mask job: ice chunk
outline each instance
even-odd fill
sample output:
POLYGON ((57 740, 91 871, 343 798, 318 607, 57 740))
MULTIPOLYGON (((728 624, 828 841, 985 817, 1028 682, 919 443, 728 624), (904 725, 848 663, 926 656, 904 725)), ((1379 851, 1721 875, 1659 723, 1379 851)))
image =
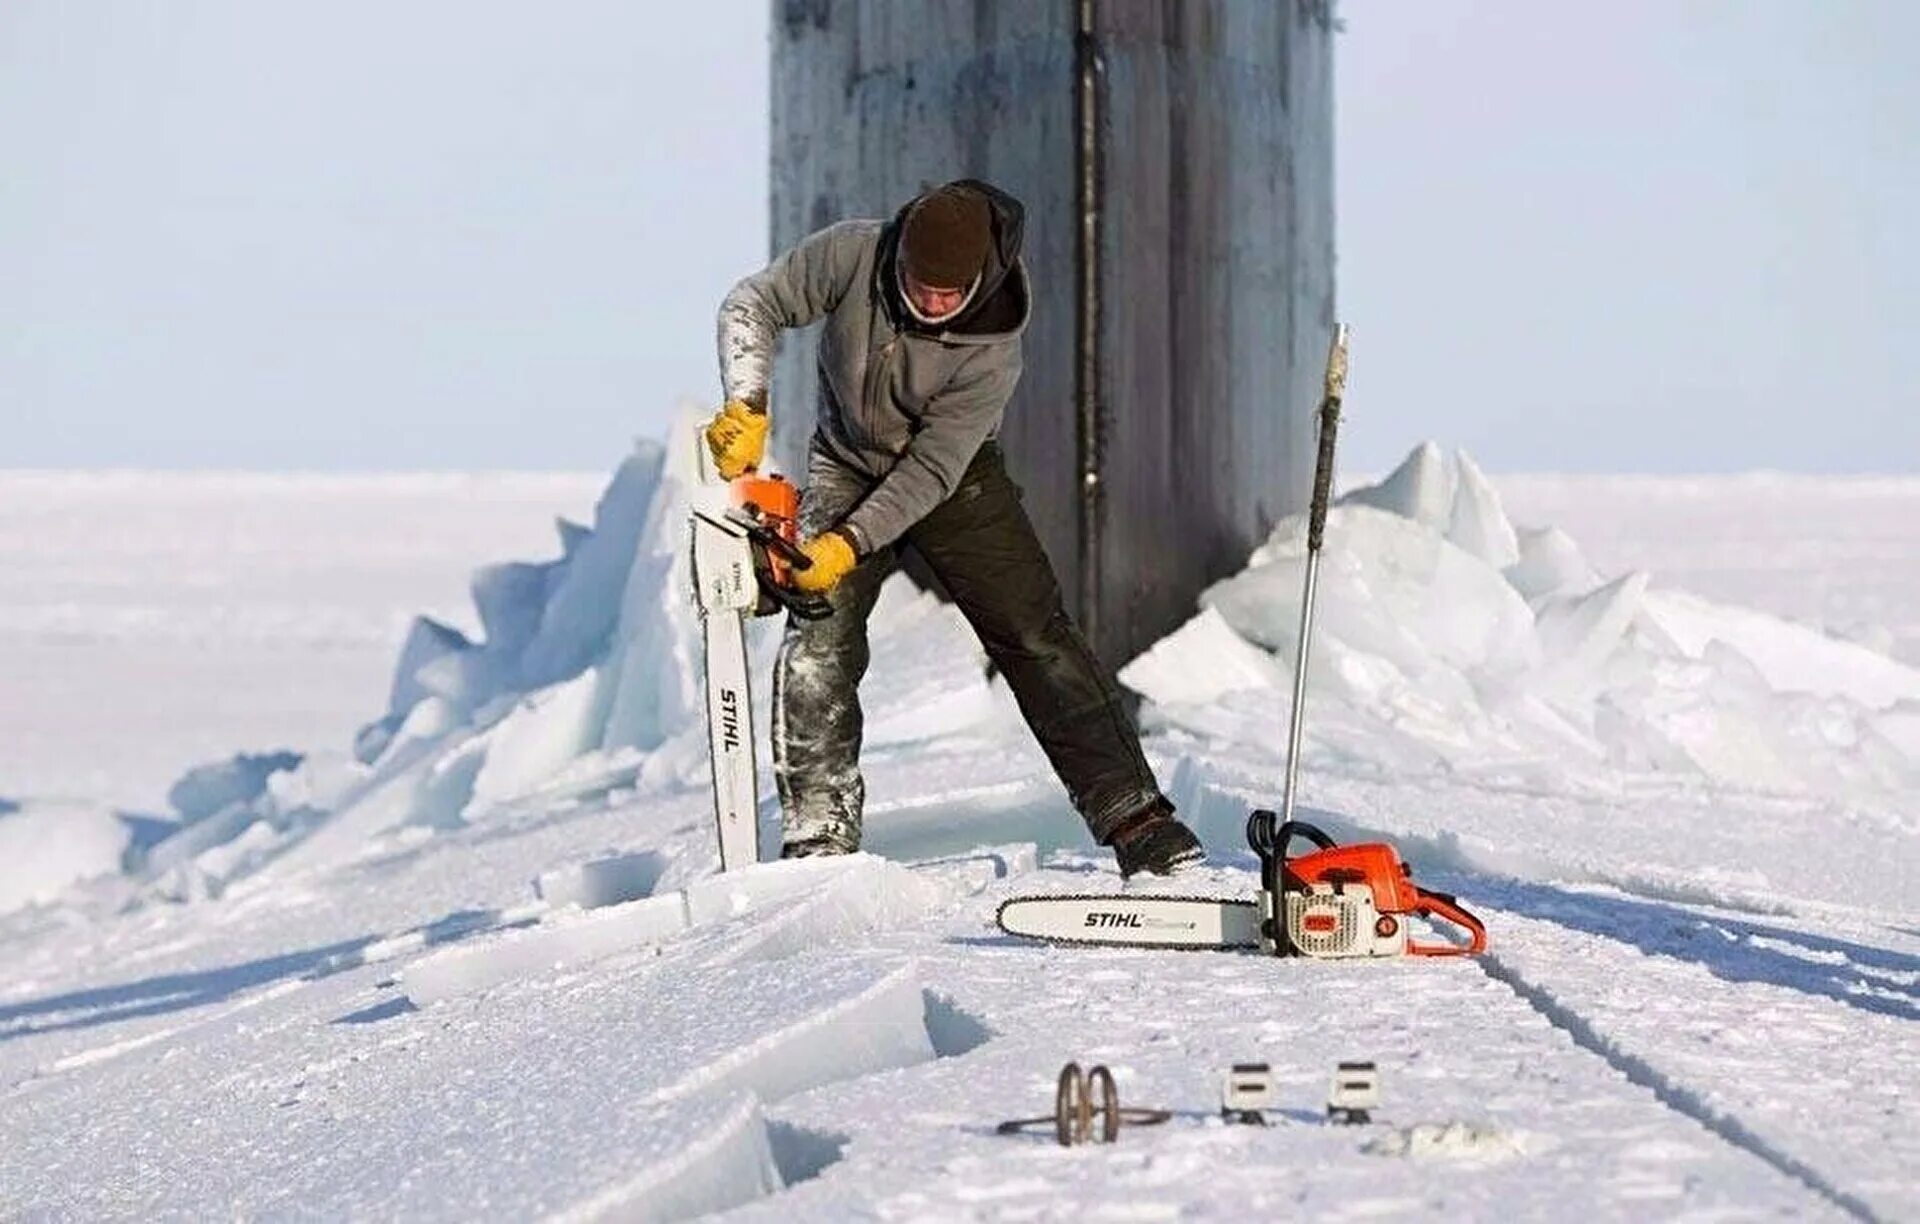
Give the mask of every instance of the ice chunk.
POLYGON ((562 560, 570 560, 578 549, 592 534, 591 529, 581 524, 576 523, 564 517, 560 517, 555 520, 556 531, 562 548, 562 560))
POLYGON ((1572 538, 1556 527, 1519 530, 1517 538, 1518 560, 1505 569, 1507 580, 1530 602, 1550 596, 1585 594, 1601 583, 1600 576, 1587 561, 1572 538))
POLYGON ((1437 531, 1446 531, 1451 523, 1458 476, 1456 467, 1444 450, 1431 440, 1419 444, 1390 475, 1378 484, 1354 490, 1340 498, 1341 504, 1370 506, 1425 525, 1437 531))
POLYGON ((656 850, 613 855, 541 873, 534 882, 536 895, 552 907, 577 906, 583 909, 592 909, 639 899, 650 895, 668 866, 667 857, 656 850))
POLYGON ((1742 787, 1796 793, 1807 790, 1802 773, 1776 750, 1775 739, 1762 724, 1771 696, 1762 677, 1744 657, 1724 646, 1715 646, 1703 661, 1660 660, 1651 671, 1652 687, 1632 694, 1610 694, 1606 702, 1610 715, 1596 722, 1596 730, 1617 760, 1642 767, 1697 773, 1742 787))
POLYGON ((476 780, 488 761, 487 743, 481 738, 462 743, 453 751, 433 762, 418 775, 406 819, 409 824, 439 829, 454 829, 463 823, 475 793, 476 780))
POLYGON ((1339 499, 1342 505, 1363 505, 1386 511, 1442 533, 1459 548, 1499 568, 1512 564, 1519 556, 1517 539, 1498 494, 1476 463, 1464 451, 1450 454, 1430 440, 1419 444, 1388 477, 1378 484, 1354 490, 1339 499))
POLYGON ((355 734, 352 749, 354 759, 365 765, 372 765, 387 751, 406 716, 399 714, 389 714, 362 726, 355 734))
MULTIPOLYGON (((1423 673, 1437 660, 1456 670, 1484 670, 1494 675, 1527 671, 1539 661, 1532 612, 1497 570, 1448 542, 1432 528, 1364 505, 1339 507, 1329 517, 1321 569, 1318 617, 1324 632, 1363 652, 1383 657, 1410 674, 1423 673)), ((1201 604, 1214 607, 1240 636, 1291 659, 1299 617, 1305 546, 1299 536, 1283 537, 1279 528, 1264 550, 1264 561, 1205 590, 1201 604)))
POLYGON ((445 657, 459 655, 472 650, 474 645, 459 631, 429 617, 416 617, 404 641, 394 675, 388 705, 388 715, 403 715, 429 693, 418 678, 418 674, 429 665, 445 657))
POLYGON ((394 746, 398 748, 432 741, 441 737, 459 725, 461 715, 453 706, 439 698, 429 696, 410 710, 393 737, 394 746))
POLYGON ((1153 701, 1165 704, 1210 702, 1229 692, 1247 689, 1284 689, 1288 677, 1274 657, 1237 635, 1216 607, 1208 606, 1121 669, 1118 675, 1120 682, 1153 701))
POLYGON ((655 750, 704 717, 704 695, 700 680, 697 613, 674 586, 676 555, 668 549, 649 552, 635 560, 624 596, 620 625, 606 670, 613 683, 601 747, 655 750))
POLYGON ((472 600, 483 627, 486 649, 508 655, 517 655, 533 640, 538 631, 550 584, 561 567, 552 563, 509 562, 480 568, 473 576, 470 586, 472 600))
POLYGON ((122 812, 117 814, 128 830, 129 839, 121 858, 121 870, 127 874, 138 874, 144 871, 149 851, 181 830, 179 822, 149 815, 122 812))
POLYGON ((652 944, 684 931, 689 924, 685 895, 676 891, 581 913, 569 910, 547 918, 536 926, 503 932, 428 955, 408 966, 402 975, 407 997, 416 1005, 425 1006, 568 965, 582 964, 652 944))
POLYGON ((1607 659, 1620 647, 1628 627, 1639 612, 1648 581, 1648 575, 1635 571, 1584 596, 1547 597, 1540 605, 1536 625, 1544 662, 1532 685, 1538 692, 1565 702, 1586 701, 1605 684, 1607 659))
MULTIPOLYGON (((728 941, 720 959, 729 963, 785 957, 848 935, 894 926, 951 896, 955 889, 899 865, 864 854, 835 859, 792 860, 765 864, 698 881, 687 890, 647 896, 582 912, 571 908, 551 910, 537 925, 502 932, 421 958, 403 973, 408 998, 422 1006, 565 965, 579 965, 656 944, 695 927, 708 926, 749 915, 758 916, 744 935, 728 941)), ((659 865, 642 862, 650 856, 631 856, 605 873, 612 881, 629 886, 659 865)), ((571 885, 562 872, 551 878, 564 892, 571 885)))
POLYGON ((1518 561, 1519 551, 1515 531, 1505 512, 1499 495, 1470 456, 1462 451, 1456 454, 1457 481, 1447 531, 1448 539, 1463 550, 1496 567, 1504 568, 1518 561))
POLYGON ((618 614, 604 670, 608 678, 607 709, 599 746, 604 749, 635 748, 650 751, 661 748, 699 723, 705 715, 699 656, 699 626, 690 588, 690 573, 684 551, 689 542, 687 486, 677 474, 694 470, 693 429, 681 427, 669 435, 676 440, 673 449, 660 449, 654 485, 617 604, 618 614))
POLYGON ((1902 700, 1920 699, 1920 670, 1863 647, 1755 610, 1720 604, 1679 591, 1650 591, 1643 604, 1646 621, 1689 657, 1701 658, 1710 642, 1718 641, 1733 647, 1755 664, 1771 690, 1846 697, 1870 709, 1884 709, 1902 700))
POLYGON ((863 885, 876 879, 883 861, 869 854, 856 855, 790 859, 753 865, 744 870, 728 872, 696 881, 685 892, 692 922, 702 924, 716 922, 820 889, 843 876, 863 885))
POLYGON ((488 804, 505 801, 533 791, 575 757, 599 746, 601 725, 600 674, 596 668, 525 699, 485 736, 485 762, 473 782, 473 798, 488 804))
POLYGON ((777 1193, 786 1188, 759 1101, 751 1092, 722 1097, 719 1104, 703 1100, 683 1101, 637 1114, 636 1137, 651 1140, 632 1161, 631 1169, 617 1182, 546 1217, 558 1224, 584 1224, 615 1220, 645 1224, 707 1217, 777 1193))
POLYGON ((245 824, 238 834, 204 850, 193 858, 192 867, 202 891, 208 896, 217 896, 223 891, 227 882, 265 861, 282 842, 282 834, 267 822, 256 818, 245 824))
MULTIPOLYGON (((778 960, 800 955, 817 948, 850 945, 873 932, 898 929, 959 892, 959 881, 924 875, 887 860, 860 854, 848 870, 842 870, 753 924, 752 932, 730 941, 724 950, 716 954, 713 962, 730 964, 748 960, 778 960)), ((689 909, 698 916, 701 911, 697 888, 689 890, 689 909)), ((721 879, 743 874, 729 871, 721 879)), ((776 866, 767 863, 754 870, 776 866)))
POLYGON ((266 793, 269 778, 275 773, 298 768, 303 758, 299 753, 280 751, 263 754, 239 754, 226 761, 202 765, 189 770, 168 790, 167 801, 185 824, 202 820, 232 805, 248 803, 266 793))
POLYGON ((797 1016, 739 1042, 729 1052, 655 1090, 649 1099, 664 1102, 746 1088, 767 1100, 783 1098, 815 1086, 932 1061, 935 1055, 926 1025, 926 1002, 915 963, 910 962, 887 970, 867 969, 868 984, 827 1007, 797 1016))
POLYGON ((117 873, 131 839, 131 828, 110 810, 96 806, 59 802, 9 803, 0 815, 0 915, 31 904, 55 901, 67 888, 87 879, 117 873))
POLYGON ((574 676, 607 653, 620 613, 632 563, 660 486, 665 449, 658 441, 642 440, 616 473, 596 507, 592 536, 577 545, 542 613, 540 626, 519 661, 519 683, 528 689, 543 687, 574 676))
POLYGON ((150 848, 144 858, 144 871, 151 876, 158 876, 185 866, 198 856, 239 836, 259 820, 263 811, 253 803, 239 800, 188 825, 150 848))
POLYGON ((504 690, 511 690, 511 660, 481 648, 438 657, 417 669, 414 675, 421 689, 428 695, 439 698, 464 714, 483 708, 504 690))

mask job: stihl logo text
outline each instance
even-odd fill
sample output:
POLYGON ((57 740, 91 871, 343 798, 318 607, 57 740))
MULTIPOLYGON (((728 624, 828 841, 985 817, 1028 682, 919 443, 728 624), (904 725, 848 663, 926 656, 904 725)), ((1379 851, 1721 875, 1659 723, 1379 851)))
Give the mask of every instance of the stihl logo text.
POLYGON ((1139 914, 1094 911, 1085 914, 1084 925, 1088 927, 1103 928, 1125 927, 1138 928, 1142 926, 1142 920, 1139 914))
POLYGON ((738 748, 741 742, 740 733, 739 701, 737 692, 730 688, 723 688, 720 692, 720 707, 721 741, 724 750, 731 751, 738 748))

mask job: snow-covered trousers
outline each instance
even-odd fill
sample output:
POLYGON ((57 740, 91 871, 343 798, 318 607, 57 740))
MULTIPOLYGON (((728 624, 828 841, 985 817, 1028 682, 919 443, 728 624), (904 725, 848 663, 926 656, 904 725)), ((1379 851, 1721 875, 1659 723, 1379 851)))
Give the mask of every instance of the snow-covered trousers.
MULTIPOLYGON (((1162 797, 1114 679, 1094 655, 1064 606, 1060 586, 994 440, 984 443, 950 496, 906 532, 902 542, 918 552, 976 632, 989 658, 1006 680, 1029 726, 1096 840, 1102 841, 1124 819, 1162 797)), ((852 850, 860 841, 864 784, 858 764, 863 725, 857 690, 870 662, 867 622, 880 589, 896 563, 896 548, 885 548, 863 559, 830 594, 834 615, 815 622, 789 616, 775 669, 773 729, 775 770, 787 842, 824 840, 852 850)), ((801 508, 802 532, 809 536, 833 527, 870 488, 872 480, 814 449, 801 508)))

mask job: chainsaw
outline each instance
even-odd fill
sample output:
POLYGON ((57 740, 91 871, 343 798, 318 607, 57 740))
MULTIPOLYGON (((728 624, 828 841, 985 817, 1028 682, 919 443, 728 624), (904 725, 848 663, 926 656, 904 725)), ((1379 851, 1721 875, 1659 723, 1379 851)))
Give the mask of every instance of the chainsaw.
POLYGON ((793 572, 809 568, 810 561, 798 546, 799 491, 784 477, 751 472, 728 481, 717 473, 703 437, 695 436, 698 476, 691 493, 692 585, 701 620, 714 806, 722 870, 734 870, 758 862, 757 783, 745 625, 746 618, 785 611, 803 619, 823 619, 833 611, 825 596, 799 592, 791 585, 793 572))
POLYGON ((1257 809, 1247 821, 1247 840, 1261 863, 1261 888, 1256 900, 1144 895, 1055 895, 1012 898, 1000 905, 996 922, 1006 933, 1065 944, 1190 949, 1255 949, 1274 955, 1329 959, 1472 955, 1486 950, 1485 926, 1452 896, 1419 888, 1395 848, 1384 842, 1340 846, 1315 826, 1293 819, 1306 680, 1319 559, 1332 482, 1334 444, 1347 373, 1348 328, 1335 325, 1318 419, 1318 454, 1307 524, 1307 549, 1282 813, 1257 809), (1469 944, 1416 942, 1408 928, 1415 917, 1448 921, 1468 932, 1469 944), (1287 853, 1297 837, 1316 848, 1293 858, 1287 853))
POLYGON ((1276 955, 1330 959, 1472 955, 1486 950, 1485 925, 1450 895, 1421 888, 1412 881, 1409 868, 1390 844, 1379 842, 1340 846, 1316 827, 1302 821, 1281 821, 1272 810, 1255 810, 1248 822, 1248 840, 1261 862, 1261 889, 1257 899, 1132 895, 1049 895, 1011 898, 997 912, 998 927, 1010 934, 1063 944, 1171 949, 1245 949, 1276 955), (1410 919, 1443 919, 1468 933, 1467 945, 1412 939, 1410 919), (1289 858, 1286 849, 1296 837, 1312 843, 1317 850, 1289 858))

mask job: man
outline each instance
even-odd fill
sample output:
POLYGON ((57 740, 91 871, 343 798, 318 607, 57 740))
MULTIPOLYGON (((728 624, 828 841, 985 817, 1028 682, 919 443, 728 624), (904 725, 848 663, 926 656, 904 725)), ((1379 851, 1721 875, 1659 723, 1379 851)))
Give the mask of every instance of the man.
POLYGON ((801 589, 826 594, 835 612, 821 621, 789 617, 776 667, 773 722, 775 773, 784 811, 784 857, 853 852, 859 846, 864 786, 857 762, 863 729, 857 689, 869 662, 866 621, 900 547, 913 547, 947 589, 1006 679, 1025 718, 1097 841, 1114 848, 1121 873, 1170 873, 1202 858, 1201 848, 1156 784, 1112 676, 1097 662, 1063 604, 1059 585, 1003 463, 996 432, 1022 369, 1021 338, 1032 305, 1028 274, 1020 258, 1023 209, 1016 199, 982 181, 964 179, 920 194, 890 220, 849 220, 815 233, 731 290, 719 311, 718 342, 726 405, 706 429, 717 468, 730 478, 761 463, 768 429, 768 385, 777 332, 826 318, 819 349, 819 414, 811 442, 801 524, 810 568, 794 572, 801 589))

